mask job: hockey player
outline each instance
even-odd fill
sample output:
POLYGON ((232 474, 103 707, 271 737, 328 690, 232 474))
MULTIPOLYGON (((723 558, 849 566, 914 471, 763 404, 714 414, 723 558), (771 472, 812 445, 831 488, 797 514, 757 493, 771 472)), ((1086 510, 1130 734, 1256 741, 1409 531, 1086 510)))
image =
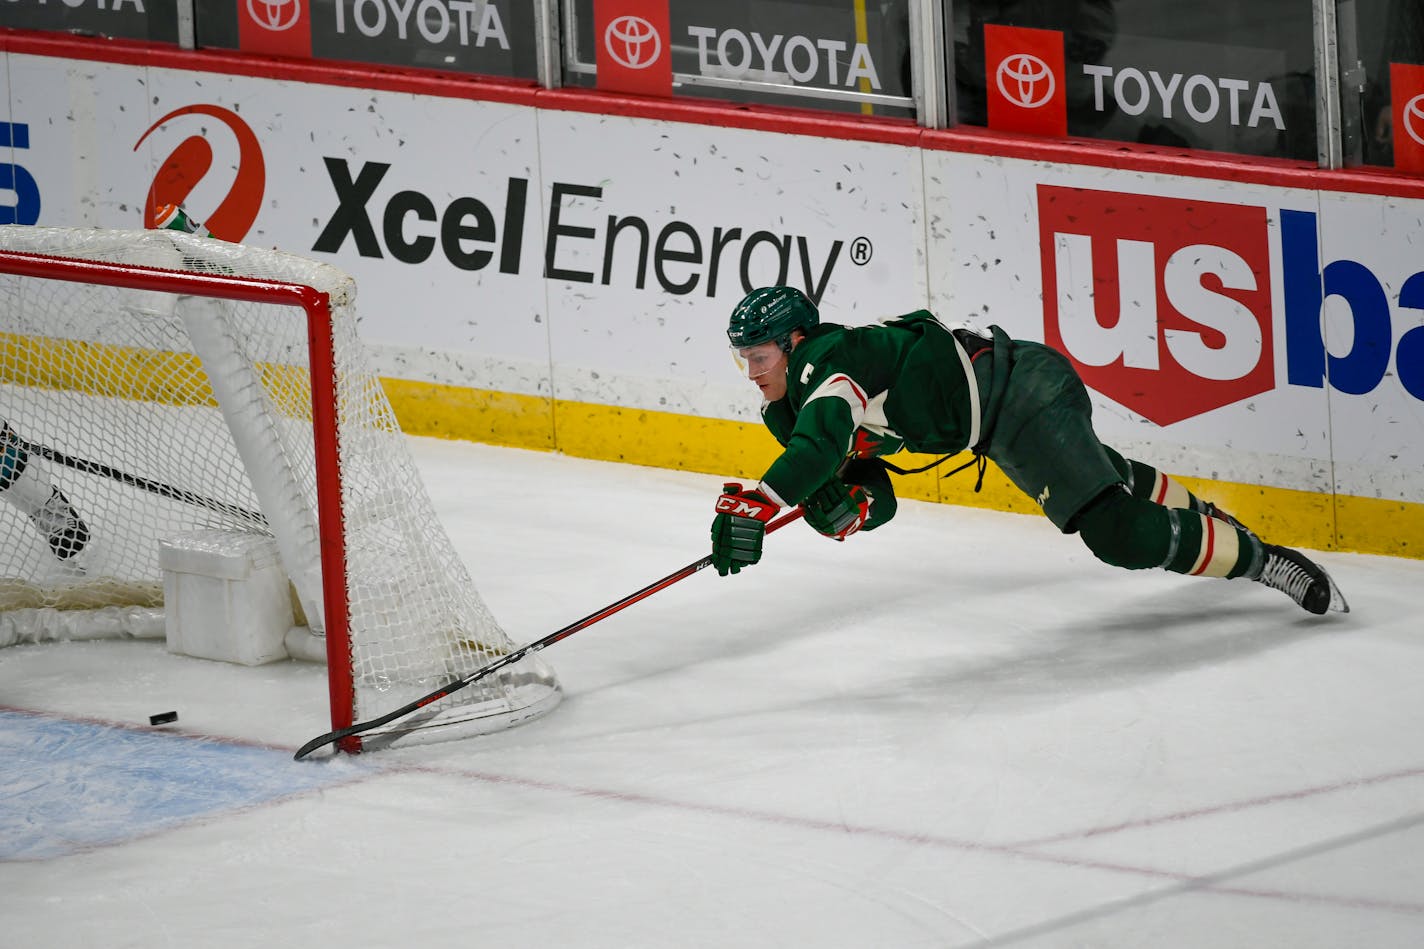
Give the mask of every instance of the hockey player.
POLYGON ((65 495, 39 467, 6 421, 0 419, 0 497, 26 515, 47 542, 53 555, 61 561, 68 561, 84 549, 89 539, 89 530, 65 495))
POLYGON ((1181 574, 1254 580, 1286 594, 1308 612, 1348 611, 1347 603, 1324 570, 1296 550, 1265 543, 1234 519, 1147 464, 1126 458, 1100 442, 1092 429, 1089 394, 1067 358, 1043 344, 1010 338, 999 328, 947 327, 923 310, 868 327, 850 328, 820 322, 816 305, 797 289, 778 286, 754 290, 732 311, 727 332, 731 344, 764 397, 762 420, 785 449, 754 487, 726 483, 712 524, 713 564, 722 576, 759 562, 766 524, 781 506, 803 505, 807 522, 824 535, 839 540, 886 523, 897 508, 884 456, 902 450, 949 455, 970 448, 982 482, 985 459, 993 460, 1063 533, 1078 533, 1098 560, 1127 569, 1161 568, 1181 574))

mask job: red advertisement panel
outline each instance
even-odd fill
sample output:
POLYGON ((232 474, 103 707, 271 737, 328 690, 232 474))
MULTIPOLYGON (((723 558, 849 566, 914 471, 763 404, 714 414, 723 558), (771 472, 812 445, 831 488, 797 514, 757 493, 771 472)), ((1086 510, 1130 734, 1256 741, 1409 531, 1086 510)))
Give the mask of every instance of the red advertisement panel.
POLYGON ((238 0, 239 46, 243 51, 293 57, 310 58, 312 53, 310 5, 313 0, 238 0))
POLYGON ((1062 32, 985 24, 984 29, 988 125, 995 130, 1064 137, 1067 133, 1064 42, 1062 32))
POLYGON ((668 0, 594 0, 596 48, 597 88, 605 90, 656 96, 669 96, 673 93, 670 48, 671 33, 668 0))
POLYGON ((1038 202, 1046 343, 1069 357, 1087 385, 1145 418, 1166 426, 1274 389, 1271 280, 1267 217, 1265 208, 1151 196, 1038 185, 1038 202))
POLYGON ((1413 172, 1424 172, 1424 66, 1390 63, 1394 153, 1394 164, 1397 169, 1413 172))

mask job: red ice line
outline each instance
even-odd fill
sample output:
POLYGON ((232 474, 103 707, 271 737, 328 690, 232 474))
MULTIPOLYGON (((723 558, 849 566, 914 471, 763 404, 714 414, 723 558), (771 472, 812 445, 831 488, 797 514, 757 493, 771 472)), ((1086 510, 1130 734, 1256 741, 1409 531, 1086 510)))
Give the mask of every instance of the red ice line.
MULTIPOLYGON (((1076 868, 1107 871, 1188 883, 1203 879, 1202 891, 1299 903, 1318 903, 1358 909, 1371 909, 1424 916, 1424 903, 1217 885, 1199 876, 1143 866, 1043 853, 1030 848, 1225 813, 1424 775, 1422 767, 1254 798, 1012 844, 995 844, 782 814, 657 797, 631 792, 585 787, 456 768, 398 765, 389 768, 379 767, 348 782, 314 789, 302 793, 324 792, 390 773, 421 773, 444 776, 456 775, 488 783, 671 809, 954 850, 989 853, 1076 868)), ((62 715, 0 704, 1 711, 106 725, 136 731, 146 730, 127 722, 62 715)), ((266 742, 183 733, 171 733, 173 737, 291 751, 266 742)), ((303 795, 280 799, 285 802, 303 795)))
POLYGON ((482 782, 577 795, 622 803, 644 805, 802 828, 955 850, 988 853, 1082 869, 1108 871, 1185 883, 1200 882, 1199 891, 1297 903, 1312 903, 1424 916, 1424 903, 1214 884, 1209 874, 1197 875, 1131 864, 1051 854, 1028 849, 1042 844, 1105 834, 1120 829, 1172 822, 1207 814, 1220 813, 1390 781, 1424 775, 1424 767, 1237 802, 1036 841, 1008 844, 973 841, 734 807, 649 796, 635 792, 608 790, 469 770, 419 766, 394 770, 442 775, 456 774, 482 782))
POLYGON ((1412 768, 1368 777, 1344 781, 1221 804, 1209 807, 1187 810, 1046 837, 1016 842, 1015 847, 1037 847, 1068 841, 1079 840, 1137 829, 1176 823, 1201 817, 1244 811, 1255 807, 1291 801, 1399 780, 1424 776, 1424 768, 1412 768))

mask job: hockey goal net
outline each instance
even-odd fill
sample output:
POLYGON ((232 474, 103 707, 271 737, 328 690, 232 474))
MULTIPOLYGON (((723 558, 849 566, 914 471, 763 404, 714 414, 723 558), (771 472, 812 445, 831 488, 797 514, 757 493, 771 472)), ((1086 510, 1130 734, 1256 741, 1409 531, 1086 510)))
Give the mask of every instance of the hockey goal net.
MULTIPOLYGON (((380 715, 469 673, 511 651, 512 643, 488 611, 433 510, 388 401, 357 336, 353 280, 333 267, 296 256, 177 232, 3 226, 0 237, 0 502, 0 552, 0 645, 57 639, 163 635, 161 544, 209 530, 273 538, 306 626, 325 639, 333 730, 380 715)), ((561 693, 552 672, 533 655, 364 739, 368 746, 494 731, 537 716, 557 705, 561 693)))

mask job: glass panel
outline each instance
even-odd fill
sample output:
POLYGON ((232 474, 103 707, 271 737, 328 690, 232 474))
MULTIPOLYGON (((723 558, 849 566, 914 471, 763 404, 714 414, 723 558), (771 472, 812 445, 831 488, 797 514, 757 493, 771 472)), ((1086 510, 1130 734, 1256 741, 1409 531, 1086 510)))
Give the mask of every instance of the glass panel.
POLYGON ((1337 5, 1338 50, 1341 79, 1341 106, 1345 164, 1392 166, 1404 171, 1424 173, 1424 0, 1341 0, 1337 5))
POLYGON ((200 48, 247 49, 321 59, 424 68, 494 76, 537 79, 534 0, 309 0, 309 36, 295 37, 307 24, 290 22, 289 12, 302 9, 296 3, 255 0, 195 0, 195 42, 200 48), (254 42, 282 43, 280 47, 253 46, 254 42), (268 19, 266 26, 255 19, 256 15, 268 19))
MULTIPOLYGON (((908 0, 669 0, 673 95, 912 118, 908 0)), ((597 33, 593 0, 568 0, 571 6, 565 19, 565 83, 572 86, 596 87, 597 33)))
POLYGON ((957 0, 953 4, 951 34, 958 121, 963 124, 1287 158, 1315 160, 1317 153, 1314 102, 1313 22, 1311 0, 1195 0, 1043 0, 1022 3, 957 0), (986 26, 1050 31, 1030 34, 1018 29, 984 31, 986 26))
POLYGON ((0 0, 0 27, 68 32, 84 35, 173 43, 178 43, 176 0, 148 0, 144 3, 87 3, 76 5, 60 2, 43 3, 32 0, 22 3, 11 0, 0 0))

